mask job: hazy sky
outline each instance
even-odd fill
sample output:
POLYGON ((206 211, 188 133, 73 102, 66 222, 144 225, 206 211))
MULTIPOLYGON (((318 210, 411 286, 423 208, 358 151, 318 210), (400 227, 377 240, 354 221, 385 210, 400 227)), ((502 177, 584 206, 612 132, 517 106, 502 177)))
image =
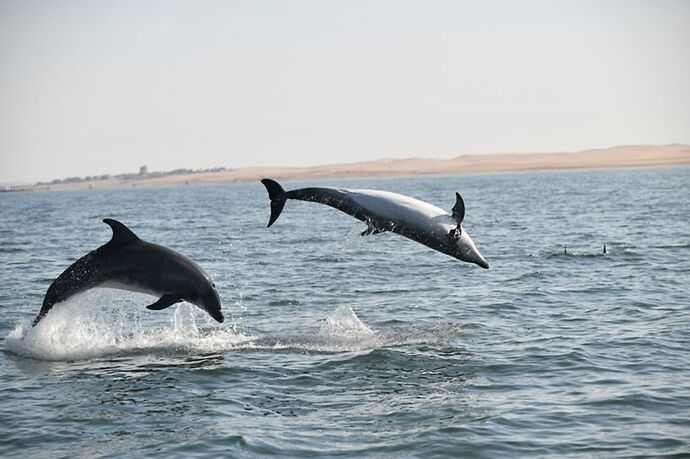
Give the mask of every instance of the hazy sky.
POLYGON ((420 156, 450 157, 465 153, 568 151, 625 144, 690 143, 690 1, 404 1, 146 1, 66 1, 0 0, 0 183, 133 171, 145 163, 152 170, 260 165, 309 165, 391 157, 420 156))

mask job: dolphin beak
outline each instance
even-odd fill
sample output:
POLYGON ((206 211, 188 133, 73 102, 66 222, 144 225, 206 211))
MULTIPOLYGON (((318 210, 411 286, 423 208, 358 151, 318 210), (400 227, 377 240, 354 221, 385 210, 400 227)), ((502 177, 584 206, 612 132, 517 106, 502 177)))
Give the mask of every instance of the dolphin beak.
POLYGON ((206 310, 207 313, 215 320, 220 323, 224 323, 224 317, 221 311, 219 309, 217 312, 215 311, 206 310))
POLYGON ((487 261, 482 258, 478 261, 475 262, 477 265, 485 269, 489 269, 490 266, 489 265, 487 261))

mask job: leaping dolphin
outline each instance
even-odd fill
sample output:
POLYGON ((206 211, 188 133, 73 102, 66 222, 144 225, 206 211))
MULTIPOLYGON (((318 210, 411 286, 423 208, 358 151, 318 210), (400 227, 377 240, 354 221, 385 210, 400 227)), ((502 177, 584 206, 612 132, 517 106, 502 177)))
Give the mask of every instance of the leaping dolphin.
POLYGON ((479 265, 487 270, 490 266, 478 251, 469 235, 461 226, 465 213, 465 207, 461 195, 456 192, 456 202, 451 214, 431 204, 400 194, 377 190, 348 189, 325 187, 312 187, 286 191, 276 181, 266 178, 261 181, 266 188, 270 199, 271 215, 267 226, 270 227, 280 215, 287 199, 292 199, 322 203, 342 211, 367 224, 367 229, 362 232, 362 236, 391 231, 458 259, 479 265))
POLYGON ((41 310, 33 322, 33 327, 49 312, 54 305, 63 301, 78 293, 97 287, 107 287, 139 292, 156 296, 160 299, 146 308, 152 310, 161 310, 183 300, 196 305, 205 311, 218 322, 224 322, 224 317, 221 311, 221 302, 214 284, 210 278, 197 264, 187 257, 166 247, 143 241, 122 223, 112 219, 102 220, 112 228, 113 234, 109 242, 79 259, 66 269, 50 286, 44 298, 41 310))

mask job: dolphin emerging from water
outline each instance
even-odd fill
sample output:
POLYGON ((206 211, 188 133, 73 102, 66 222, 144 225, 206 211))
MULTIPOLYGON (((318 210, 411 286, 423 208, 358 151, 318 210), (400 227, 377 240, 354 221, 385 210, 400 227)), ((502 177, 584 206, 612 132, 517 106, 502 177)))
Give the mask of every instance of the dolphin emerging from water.
POLYGON ((195 262, 183 255, 168 248, 143 241, 122 223, 112 219, 102 220, 112 228, 113 234, 109 242, 79 259, 65 270, 50 286, 44 298, 41 310, 33 322, 34 327, 48 313, 55 304, 62 302, 76 294, 97 287, 107 287, 139 292, 156 296, 160 299, 146 308, 152 310, 161 310, 181 301, 186 301, 196 305, 207 312, 218 322, 224 322, 220 299, 212 280, 195 262))
POLYGON ((332 188, 328 187, 312 187, 286 191, 276 181, 266 178, 261 181, 268 191, 271 209, 271 215, 267 226, 270 227, 280 215, 287 199, 318 202, 338 209, 366 223, 368 228, 362 232, 362 236, 391 231, 418 242, 440 252, 461 260, 479 265, 487 270, 490 266, 477 249, 469 235, 461 226, 465 213, 465 207, 461 195, 456 192, 456 202, 451 214, 431 204, 406 196, 386 191, 332 188))

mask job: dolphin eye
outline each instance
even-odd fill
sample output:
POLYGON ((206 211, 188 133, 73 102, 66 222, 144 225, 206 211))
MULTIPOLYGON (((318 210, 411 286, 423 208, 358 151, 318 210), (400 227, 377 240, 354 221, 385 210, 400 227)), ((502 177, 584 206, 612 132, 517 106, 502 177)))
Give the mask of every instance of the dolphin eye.
POLYGON ((215 283, 212 283, 212 287, 215 288, 216 288, 215 283))

